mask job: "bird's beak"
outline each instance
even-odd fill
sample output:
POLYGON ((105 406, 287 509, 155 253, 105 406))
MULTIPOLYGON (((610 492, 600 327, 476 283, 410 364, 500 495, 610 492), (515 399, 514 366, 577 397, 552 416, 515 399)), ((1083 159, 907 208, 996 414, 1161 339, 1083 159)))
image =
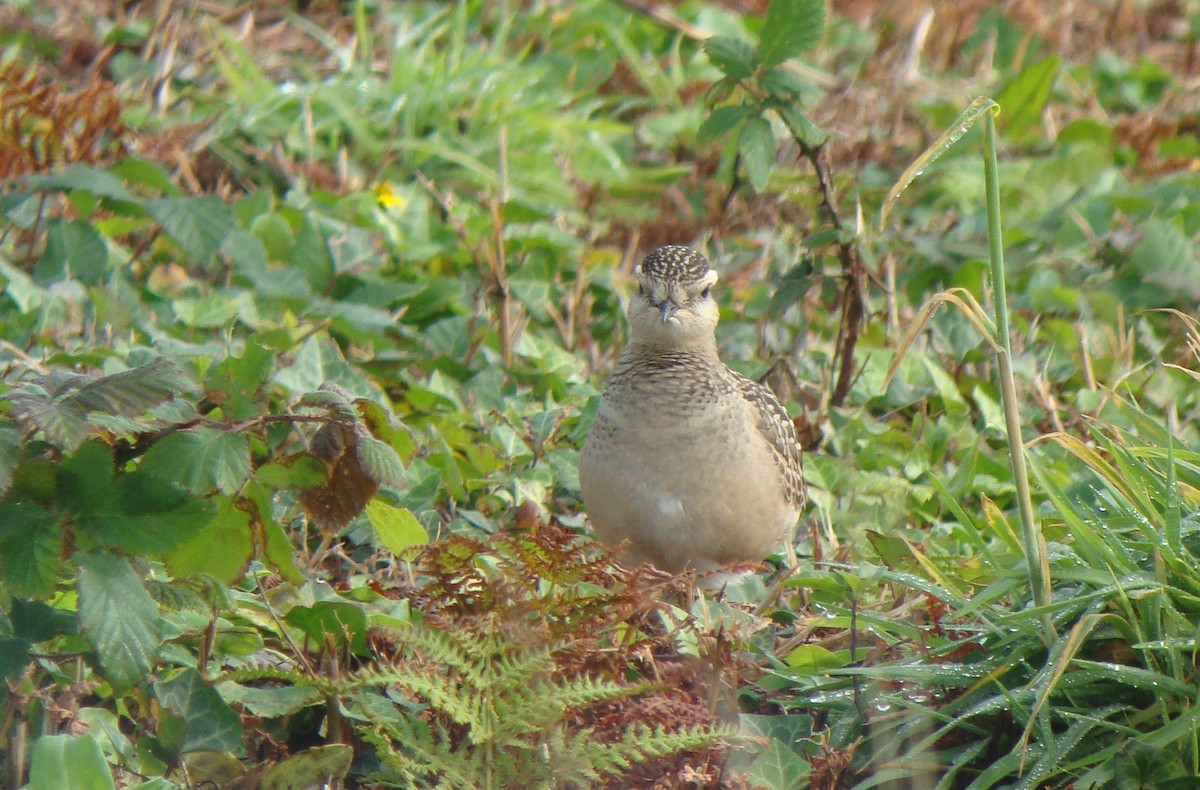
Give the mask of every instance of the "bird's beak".
POLYGON ((665 299, 659 306, 660 320, 665 323, 671 318, 672 318, 679 308, 669 299, 665 299))

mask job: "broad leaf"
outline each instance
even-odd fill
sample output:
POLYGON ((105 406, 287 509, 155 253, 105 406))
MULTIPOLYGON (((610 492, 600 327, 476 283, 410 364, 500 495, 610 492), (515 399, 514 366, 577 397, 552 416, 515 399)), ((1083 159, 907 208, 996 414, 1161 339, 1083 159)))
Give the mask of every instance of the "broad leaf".
POLYGON ((1003 110, 997 118, 997 126, 1005 134, 1017 140, 1036 137, 1042 122, 1042 116, 1061 63, 1059 55, 1054 55, 1025 66, 1000 92, 994 99, 1003 110))
POLYGON ((36 191, 77 190, 88 192, 96 196, 130 202, 136 201, 136 197, 121 180, 109 172, 82 165, 77 165, 57 174, 33 176, 23 179, 23 185, 36 191))
POLYGON ((241 747, 242 729, 240 717, 221 697, 217 690, 207 683, 194 668, 186 668, 169 680, 156 682, 154 686, 155 695, 162 704, 186 722, 186 731, 179 751, 183 753, 205 750, 218 751, 232 751, 241 747))
POLYGON ((187 541, 170 552, 165 559, 168 568, 173 576, 178 578, 199 574, 207 574, 226 584, 232 584, 243 576, 252 558, 254 546, 249 514, 237 506, 237 500, 225 498, 216 516, 209 524, 187 541), (214 547, 221 547, 215 552, 214 547))
POLYGON ((270 768, 263 777, 259 790, 291 790, 297 788, 342 786, 342 781, 349 772, 354 754, 350 745, 336 743, 313 747, 288 757, 270 768))
POLYGON ((18 677, 23 673, 31 658, 30 652, 33 644, 29 639, 9 636, 0 636, 0 682, 18 677))
POLYGON ((62 532, 58 516, 31 502, 0 505, 0 576, 8 593, 15 596, 33 598, 48 598, 54 591, 59 569, 59 559, 62 546, 62 532))
POLYGON ((40 285, 47 286, 65 279, 73 279, 88 285, 100 284, 108 273, 108 250, 103 238, 93 224, 80 220, 56 220, 51 224, 46 240, 46 247, 34 270, 34 278, 40 285))
POLYGON ((766 187, 776 154, 775 142, 769 123, 759 115, 748 119, 743 126, 738 141, 738 149, 751 184, 756 192, 760 192, 766 187))
POLYGON ((770 0, 758 48, 759 61, 767 68, 775 66, 810 49, 818 43, 824 32, 825 20, 825 0, 770 0))
POLYGON ((139 468, 199 495, 210 494, 215 488, 226 494, 238 491, 250 475, 251 465, 249 442, 242 434, 215 428, 202 427, 194 430, 180 431, 163 438, 147 452, 139 468))
POLYGON ((322 645, 326 634, 333 635, 339 645, 348 643, 352 650, 359 655, 366 655, 365 637, 367 625, 366 614, 361 607, 351 603, 336 601, 321 601, 311 607, 299 606, 293 607, 285 617, 286 622, 297 627, 318 645, 322 645))
POLYGON ((116 689, 128 688, 145 679, 153 665, 162 641, 162 623, 157 605, 144 588, 140 577, 126 559, 106 552, 97 552, 75 554, 78 567, 79 618, 82 629, 96 653, 107 678, 116 689))
POLYGON ((115 787, 112 776, 112 771, 105 759, 100 746, 92 735, 85 733, 77 737, 66 735, 48 735, 40 737, 33 745, 30 769, 29 781, 24 790, 111 790, 115 787))
POLYGON ((83 442, 91 428, 87 421, 88 414, 98 412, 123 417, 138 417, 151 408, 181 393, 193 390, 195 386, 177 364, 167 358, 159 358, 153 362, 108 376, 93 377, 55 369, 17 387, 6 396, 11 402, 10 415, 30 433, 40 429, 49 441, 69 450, 74 450, 83 442))
POLYGON ((101 545, 143 555, 158 556, 185 542, 207 525, 214 511, 211 503, 190 494, 170 483, 140 470, 114 477, 111 450, 97 442, 91 442, 61 465, 59 477, 59 503, 74 514, 75 527, 78 534, 101 545))
POLYGON ((718 138, 733 129, 745 119, 755 114, 755 108, 747 104, 739 104, 717 107, 701 125, 697 133, 697 139, 702 142, 718 138))
POLYGON ((726 75, 735 79, 745 79, 753 73, 757 64, 754 50, 748 43, 736 38, 725 36, 713 36, 704 42, 704 51, 711 61, 726 75))
POLYGON ((228 680, 216 686, 225 702, 242 705, 248 713, 264 718, 275 718, 292 714, 321 700, 321 693, 319 689, 309 686, 291 686, 259 687, 243 685, 228 680))
POLYGON ((195 197, 168 197, 147 201, 146 207, 154 218, 187 255, 198 263, 207 264, 236 224, 232 209, 221 199, 212 195, 195 197))
POLYGON ((777 740, 772 740, 767 748, 759 755, 750 768, 748 776, 754 786, 772 790, 788 790, 806 786, 805 780, 812 770, 809 761, 800 756, 787 745, 777 740))
POLYGON ((249 419, 264 412, 266 407, 264 399, 259 396, 268 384, 275 369, 275 358, 273 352, 250 339, 246 344, 240 356, 228 356, 209 369, 204 381, 204 388, 209 399, 221 406, 226 417, 235 420, 249 419))
POLYGON ((360 435, 355 448, 360 463, 364 471, 379 483, 395 487, 404 486, 405 472, 401 459, 392 447, 386 443, 368 435, 360 435))
POLYGON ((425 529, 409 509, 395 507, 379 499, 373 499, 366 507, 366 514, 381 544, 394 554, 399 554, 412 546, 428 543, 429 539, 425 529))

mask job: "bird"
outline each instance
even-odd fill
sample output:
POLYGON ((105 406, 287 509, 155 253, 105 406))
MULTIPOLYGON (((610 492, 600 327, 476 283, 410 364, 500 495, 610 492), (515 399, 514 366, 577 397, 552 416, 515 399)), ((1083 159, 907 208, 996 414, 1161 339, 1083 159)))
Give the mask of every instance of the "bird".
POLYGON ((720 313, 712 290, 719 276, 702 253, 685 246, 667 245, 649 252, 633 271, 639 287, 627 306, 628 340, 602 390, 599 406, 579 457, 579 477, 584 506, 596 538, 610 547, 626 546, 620 560, 631 567, 647 563, 672 574, 691 569, 720 585, 732 576, 719 570, 732 564, 762 560, 790 536, 806 499, 801 453, 792 419, 769 388, 730 369, 719 357, 715 333, 720 313))

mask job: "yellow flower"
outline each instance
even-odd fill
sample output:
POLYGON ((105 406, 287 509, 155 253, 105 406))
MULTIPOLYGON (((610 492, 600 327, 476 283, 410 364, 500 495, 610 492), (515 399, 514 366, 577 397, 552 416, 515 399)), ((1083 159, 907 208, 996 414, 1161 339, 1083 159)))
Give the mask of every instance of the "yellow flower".
POLYGON ((389 209, 395 208, 402 209, 407 205, 407 200, 397 192, 390 182, 385 181, 379 183, 375 190, 377 200, 380 206, 389 209))

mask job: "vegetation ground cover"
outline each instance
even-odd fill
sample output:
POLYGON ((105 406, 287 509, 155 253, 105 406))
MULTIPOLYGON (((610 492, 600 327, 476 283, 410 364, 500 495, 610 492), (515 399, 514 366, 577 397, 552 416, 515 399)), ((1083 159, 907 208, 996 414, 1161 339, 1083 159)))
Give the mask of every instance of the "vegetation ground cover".
POLYGON ((1196 658, 1200 596, 1197 404, 1200 200, 1195 3, 831 3, 420 3, 318 0, 245 4, 12 2, 0 7, 0 262, 4 416, 0 428, 0 660, 4 778, 11 787, 507 786, 934 787, 1190 787, 1200 775, 1196 658), (621 569, 584 537, 575 459, 623 335, 621 311, 636 256, 665 242, 704 245, 722 271, 720 346, 731 365, 772 385, 797 419, 811 499, 794 549, 716 598, 694 600, 688 581, 621 569), (882 212, 899 175, 980 94, 996 100, 1013 366, 1050 596, 1035 605, 992 350, 965 313, 943 305, 902 356, 900 346, 931 300, 992 303, 980 133, 969 129, 882 212))

